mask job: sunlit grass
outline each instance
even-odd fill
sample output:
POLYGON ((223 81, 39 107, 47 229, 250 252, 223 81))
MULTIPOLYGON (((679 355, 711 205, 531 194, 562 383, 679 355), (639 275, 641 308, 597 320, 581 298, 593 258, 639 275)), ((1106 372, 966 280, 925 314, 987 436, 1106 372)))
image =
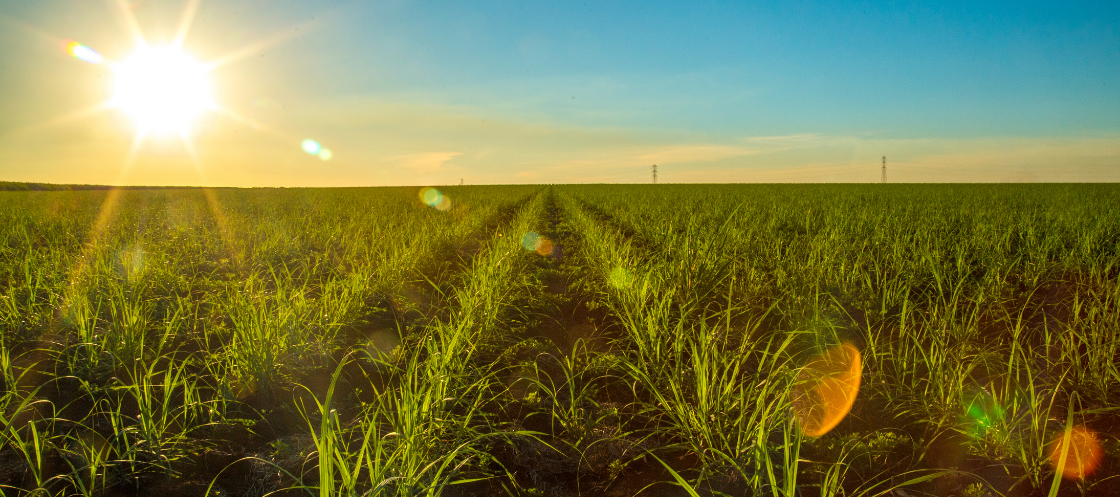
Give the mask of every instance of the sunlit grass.
POLYGON ((971 495, 1064 494, 1106 495, 1115 486, 1120 344, 1120 223, 1108 185, 820 187, 660 186, 459 187, 340 190, 163 190, 122 192, 97 227, 105 192, 0 193, 0 454, 17 468, 0 476, 3 494, 84 495, 158 491, 175 481, 211 495, 259 495, 280 491, 321 495, 437 495, 451 491, 521 495, 662 492, 673 485, 692 495, 888 495, 892 492, 971 495))

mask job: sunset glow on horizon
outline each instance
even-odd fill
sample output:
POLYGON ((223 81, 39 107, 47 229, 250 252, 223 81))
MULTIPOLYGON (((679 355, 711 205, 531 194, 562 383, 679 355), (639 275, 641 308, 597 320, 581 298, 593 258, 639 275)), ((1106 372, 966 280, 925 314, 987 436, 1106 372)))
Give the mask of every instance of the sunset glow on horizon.
POLYGON ((886 155, 891 182, 991 182, 1120 181, 1120 35, 1106 27, 1120 22, 1119 8, 1102 6, 1080 8, 997 2, 904 6, 880 2, 856 8, 816 2, 800 6, 649 3, 573 6, 540 3, 517 10, 496 2, 430 8, 422 4, 366 4, 290 1, 264 6, 245 2, 171 1, 117 2, 111 7, 65 0, 25 3, 0 1, 0 65, 9 76, 0 86, 0 180, 65 183, 248 186, 327 186, 519 183, 648 182, 650 164, 659 164, 660 182, 878 182, 880 158, 886 155), (329 145, 307 152, 304 140, 329 145))

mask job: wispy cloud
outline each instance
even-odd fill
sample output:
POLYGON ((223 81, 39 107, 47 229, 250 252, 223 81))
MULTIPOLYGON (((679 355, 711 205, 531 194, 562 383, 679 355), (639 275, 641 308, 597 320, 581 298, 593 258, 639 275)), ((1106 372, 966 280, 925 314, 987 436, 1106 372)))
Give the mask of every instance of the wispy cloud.
POLYGON ((424 174, 450 170, 452 168, 448 166, 453 158, 463 154, 460 152, 424 152, 384 158, 380 161, 410 170, 414 173, 420 174, 424 174))
POLYGON ((639 155, 638 159, 642 162, 661 163, 665 164, 687 162, 706 162, 724 159, 758 154, 762 152, 758 149, 732 145, 712 144, 681 144, 661 147, 639 155))
MULTIPOLYGON (((199 134, 199 168, 177 154, 144 153, 128 181, 139 184, 196 184, 201 170, 210 184, 240 186, 324 186, 458 183, 461 178, 471 184, 533 182, 648 182, 650 165, 658 163, 660 180, 675 182, 878 182, 880 156, 887 156, 889 180, 905 182, 1072 181, 1120 181, 1120 134, 1073 137, 1007 137, 891 139, 811 133, 771 136, 721 136, 651 129, 564 125, 500 115, 469 106, 413 105, 359 98, 292 108, 293 121, 308 123, 309 133, 333 150, 336 158, 326 163, 299 150, 299 137, 274 136, 229 124, 218 124, 199 134)), ((86 164, 84 182, 112 181, 105 172, 117 170, 129 142, 105 130, 83 133, 74 124, 64 148, 39 143, 0 137, 0 170, 7 178, 29 181, 59 181, 51 176, 80 158, 86 164)))

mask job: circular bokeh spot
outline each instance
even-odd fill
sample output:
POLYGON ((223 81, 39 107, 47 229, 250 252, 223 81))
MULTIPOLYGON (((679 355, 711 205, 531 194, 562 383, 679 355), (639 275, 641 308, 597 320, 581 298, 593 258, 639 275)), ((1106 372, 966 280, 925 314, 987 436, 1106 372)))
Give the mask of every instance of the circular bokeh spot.
POLYGON ((1050 443, 1049 450, 1049 460, 1052 466, 1067 479, 1083 479, 1095 472, 1103 457, 1104 453, 1096 434, 1084 426, 1075 426, 1063 432, 1050 443), (1064 464, 1062 458, 1064 452, 1065 458, 1064 464))
POLYGON ((530 251, 536 251, 540 246, 542 242, 542 238, 537 232, 529 231, 522 236, 522 245, 525 250, 530 251))
POLYGON ((833 347, 813 357, 798 374, 793 393, 792 407, 800 428, 805 435, 813 437, 822 436, 839 424, 848 413, 853 405, 859 390, 861 377, 861 357, 859 351, 851 344, 845 343, 833 347))
POLYGON ((442 195, 440 191, 434 188, 426 187, 420 190, 419 195, 420 201, 427 205, 433 206, 438 203, 442 195))
POLYGON ((368 338, 367 349, 371 354, 371 356, 380 359, 387 359, 392 357, 397 354, 401 344, 401 340, 397 331, 392 329, 379 329, 371 333, 368 338))
POLYGON ((301 146, 306 153, 314 155, 318 155, 322 149, 322 147, 317 141, 310 139, 306 139, 302 141, 301 146))
POLYGON ((450 209, 452 204, 450 198, 445 195, 441 195, 440 200, 433 207, 440 211, 445 212, 450 209))
POLYGON ((535 250, 538 255, 545 256, 552 256, 554 248, 554 244, 549 240, 542 237, 540 241, 535 250))
POLYGON ((420 190, 418 195, 421 202, 440 211, 448 211, 452 205, 451 199, 437 189, 429 187, 425 187, 420 190))

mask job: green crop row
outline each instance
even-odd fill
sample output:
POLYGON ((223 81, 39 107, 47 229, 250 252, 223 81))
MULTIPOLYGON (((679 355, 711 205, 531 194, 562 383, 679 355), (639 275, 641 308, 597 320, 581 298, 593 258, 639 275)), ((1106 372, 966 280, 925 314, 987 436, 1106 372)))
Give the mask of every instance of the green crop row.
POLYGON ((3 192, 0 200, 0 495, 570 495, 959 495, 1110 495, 1120 487, 1120 396, 1120 191, 1108 185, 566 185, 555 186, 329 189, 193 189, 3 192))
MULTIPOLYGON (((977 492, 1058 491, 1059 475, 1049 462, 1051 442, 1073 426, 1091 426, 1104 437, 1116 423, 1118 374, 1120 216, 1110 187, 1070 185, 1014 186, 905 186, 884 188, 841 186, 668 186, 564 187, 568 209, 584 239, 583 253, 604 290, 602 298, 628 334, 623 341, 630 376, 649 391, 638 399, 663 419, 658 426, 702 461, 695 482, 722 471, 736 473, 757 492, 792 495, 795 487, 774 482, 761 446, 751 450, 749 440, 770 440, 798 454, 783 424, 791 419, 789 381, 809 355, 845 341, 857 344, 863 355, 863 386, 850 422, 840 427, 846 446, 834 448, 836 434, 809 442, 813 460, 802 478, 828 495, 883 491, 910 473, 912 485, 978 464, 1001 465, 1006 482, 973 472, 977 492), (850 448, 887 435, 915 448, 876 474, 848 475, 850 448)), ((1109 489, 1111 475, 1103 471, 1095 483, 1109 489)), ((794 469, 797 454, 782 467, 794 469)), ((1087 492, 1093 482, 1075 482, 1087 492)))

